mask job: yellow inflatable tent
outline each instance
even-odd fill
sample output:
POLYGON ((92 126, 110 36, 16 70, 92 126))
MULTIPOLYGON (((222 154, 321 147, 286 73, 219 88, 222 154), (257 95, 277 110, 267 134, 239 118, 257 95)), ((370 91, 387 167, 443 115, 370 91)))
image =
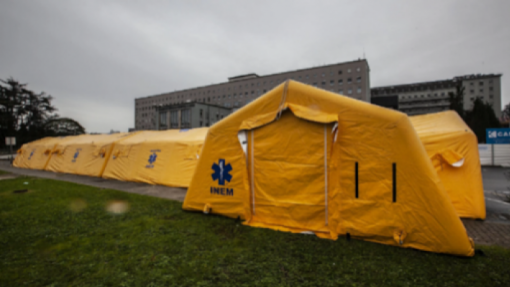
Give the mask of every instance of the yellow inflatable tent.
POLYGON ((208 130, 208 128, 198 128, 187 130, 145 131, 139 132, 132 136, 116 143, 111 157, 103 174, 104 178, 116 179, 126 181, 132 181, 180 187, 188 187, 196 165, 203 144, 208 130))
POLYGON ((437 113, 410 117, 411 121, 421 140, 459 216, 464 218, 481 219, 485 219, 486 212, 480 161, 478 151, 478 144, 476 136, 455 111, 448 111, 437 113))
POLYGON ((348 234, 354 238, 391 245, 463 256, 474 256, 474 247, 409 119, 405 114, 342 96, 293 81, 288 81, 217 123, 210 129, 183 205, 183 209, 212 213, 245 220, 247 225, 285 231, 313 233, 322 238, 337 239, 339 235, 348 234))
POLYGON ((67 137, 65 141, 60 141, 55 147, 53 154, 46 167, 46 170, 56 172, 75 174, 99 177, 102 175, 112 149, 116 141, 131 136, 131 134, 125 133, 118 133, 114 134, 104 134, 94 135, 86 134, 67 137))
POLYGON ((13 166, 20 168, 34 169, 43 170, 47 165, 52 155, 54 149, 57 143, 66 141, 69 137, 48 137, 28 143, 24 144, 17 152, 17 155, 13 163, 13 166))

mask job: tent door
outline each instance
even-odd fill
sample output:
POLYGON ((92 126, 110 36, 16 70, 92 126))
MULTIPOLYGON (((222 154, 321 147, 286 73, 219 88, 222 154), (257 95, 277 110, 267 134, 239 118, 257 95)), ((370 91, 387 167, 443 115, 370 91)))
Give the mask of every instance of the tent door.
POLYGON ((328 144, 332 139, 331 134, 332 124, 324 124, 307 121, 296 117, 289 111, 284 113, 280 119, 268 125, 250 131, 248 135, 248 146, 250 180, 252 208, 252 221, 310 231, 327 232, 327 171, 328 144))

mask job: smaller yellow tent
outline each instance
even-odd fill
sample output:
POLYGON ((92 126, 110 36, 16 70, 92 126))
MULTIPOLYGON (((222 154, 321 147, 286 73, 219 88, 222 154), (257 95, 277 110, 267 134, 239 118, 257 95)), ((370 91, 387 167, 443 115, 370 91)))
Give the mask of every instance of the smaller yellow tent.
POLYGON ((480 163, 478 151, 478 145, 476 136, 455 111, 447 111, 437 113, 410 117, 411 121, 421 140, 446 190, 450 197, 454 207, 460 217, 476 219, 485 219, 486 212, 480 163))
POLYGON ((103 172, 112 149, 116 141, 131 136, 131 134, 125 133, 118 133, 116 134, 106 134, 94 135, 86 134, 68 137, 66 141, 59 142, 55 147, 53 154, 46 167, 46 170, 50 171, 100 177, 103 172))
POLYGON ((45 168, 49 161, 52 155, 54 149, 58 142, 64 142, 69 138, 59 137, 47 137, 45 138, 28 143, 24 144, 17 152, 17 155, 14 161, 13 165, 18 168, 37 169, 41 170, 45 168))
POLYGON ((103 175, 104 178, 108 178, 126 181, 132 181, 180 187, 188 187, 192 178, 201 149, 209 128, 196 128, 198 129, 184 130, 142 131, 137 133, 116 143, 103 175))

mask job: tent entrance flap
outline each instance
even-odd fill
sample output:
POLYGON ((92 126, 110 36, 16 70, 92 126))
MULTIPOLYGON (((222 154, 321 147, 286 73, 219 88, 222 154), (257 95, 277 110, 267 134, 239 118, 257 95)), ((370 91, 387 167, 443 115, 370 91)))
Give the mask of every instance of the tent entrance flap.
POLYGON ((327 169, 328 143, 331 139, 331 131, 333 124, 316 123, 298 118, 289 111, 283 113, 280 119, 272 123, 253 130, 249 134, 249 154, 250 179, 252 203, 252 222, 322 232, 329 232, 327 213, 327 169))

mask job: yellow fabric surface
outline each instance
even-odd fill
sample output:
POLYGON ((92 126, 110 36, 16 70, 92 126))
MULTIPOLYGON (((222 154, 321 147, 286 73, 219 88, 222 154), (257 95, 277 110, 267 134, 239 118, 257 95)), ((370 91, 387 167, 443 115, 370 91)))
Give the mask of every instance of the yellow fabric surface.
POLYGON ((196 165, 203 144, 209 128, 196 128, 198 129, 184 130, 146 131, 138 132, 132 136, 128 137, 117 142, 114 147, 112 153, 104 171, 102 177, 127 181, 146 182, 144 183, 181 187, 188 187, 196 165))
POLYGON ((453 165, 457 163, 463 159, 464 157, 460 154, 456 152, 453 150, 447 150, 436 154, 441 157, 441 159, 450 165, 453 165))
POLYGON ((31 169, 36 169, 41 170, 45 169, 47 165, 53 154, 55 147, 59 142, 63 142, 67 141, 70 137, 48 137, 38 140, 25 144, 19 149, 16 157, 13 163, 15 167, 31 169))
POLYGON ((313 231, 318 237, 333 239, 347 233, 356 238, 385 244, 464 256, 473 256, 473 246, 416 132, 405 114, 345 97, 290 80, 287 88, 282 84, 214 125, 210 129, 183 205, 184 209, 243 218, 248 225, 292 232, 313 231), (393 202, 393 167, 396 163, 396 202, 393 202), (335 131, 329 115, 337 115, 338 131, 335 142, 335 131), (355 166, 358 162, 358 199, 356 193, 355 166))
POLYGON ((134 134, 122 133, 106 134, 93 135, 87 134, 67 137, 65 141, 59 142, 56 146, 52 156, 45 169, 49 171, 100 177, 101 176, 108 161, 109 156, 114 145, 118 140, 132 136, 134 134))
POLYGON ((481 219, 486 219, 486 212, 480 161, 478 151, 478 144, 476 136, 464 122, 456 112, 451 111, 437 113, 410 117, 411 121, 436 169, 439 176, 459 216, 464 218, 481 219), (451 166, 452 164, 464 158, 463 166, 458 167, 451 166))

